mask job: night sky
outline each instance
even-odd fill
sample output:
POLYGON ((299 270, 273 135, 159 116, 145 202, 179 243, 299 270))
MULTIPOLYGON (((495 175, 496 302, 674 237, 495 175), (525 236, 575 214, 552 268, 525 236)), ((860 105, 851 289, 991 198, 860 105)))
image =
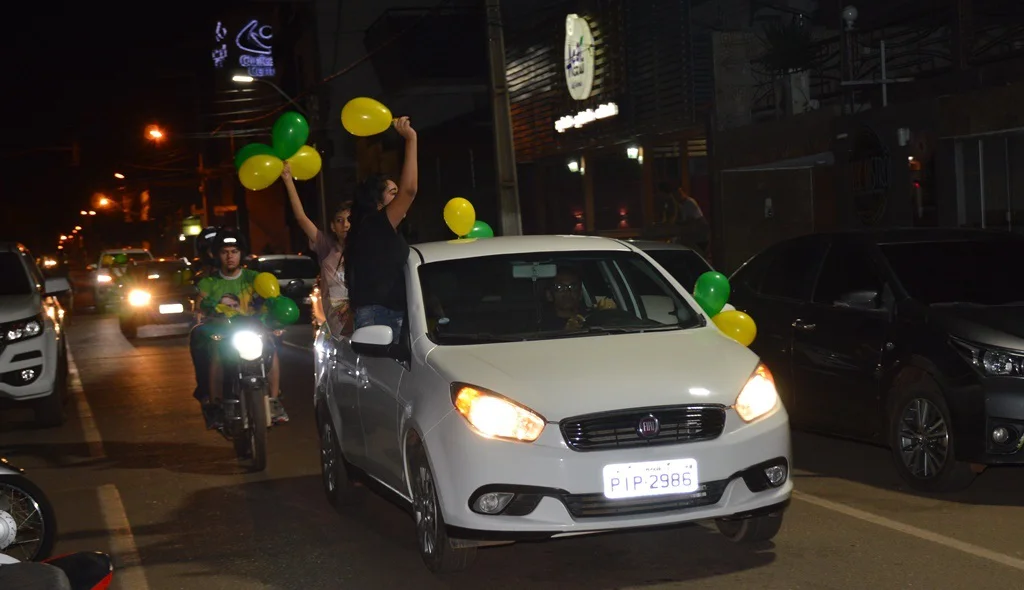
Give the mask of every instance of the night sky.
POLYGON ((204 33, 216 7, 226 3, 179 0, 166 4, 139 2, 13 2, 5 4, 4 54, 7 60, 3 97, 0 192, 6 211, 0 218, 0 239, 21 241, 41 252, 55 248, 59 234, 71 230, 93 192, 113 189, 115 171, 128 172, 134 164, 159 164, 162 157, 143 137, 143 129, 149 122, 195 132, 196 85, 186 75, 205 66, 209 52, 204 33), (71 153, 50 148, 68 148, 76 138, 80 145, 80 166, 73 168, 71 153))

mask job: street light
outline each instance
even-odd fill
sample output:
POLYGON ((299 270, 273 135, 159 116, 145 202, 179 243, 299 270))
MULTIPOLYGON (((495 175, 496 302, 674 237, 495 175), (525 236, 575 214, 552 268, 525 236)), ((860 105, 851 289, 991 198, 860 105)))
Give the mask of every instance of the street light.
POLYGON ((98 202, 98 203, 100 207, 105 207, 109 205, 111 201, 107 198, 105 197, 101 197, 98 202))
POLYGON ((117 172, 118 173, 114 173, 114 177, 121 180, 125 179, 125 175, 121 173, 117 172))
POLYGON ((76 225, 74 229, 74 231, 81 231, 83 227, 76 225))
POLYGON ((86 216, 90 213, 86 212, 88 211, 82 210, 80 211, 80 215, 85 216, 86 216))
POLYGON ((150 125, 146 127, 145 132, 146 137, 151 140, 158 141, 162 140, 165 135, 163 131, 156 125, 150 125))
POLYGON ((92 210, 91 209, 88 213, 88 215, 93 216, 95 216, 97 214, 96 211, 92 210))

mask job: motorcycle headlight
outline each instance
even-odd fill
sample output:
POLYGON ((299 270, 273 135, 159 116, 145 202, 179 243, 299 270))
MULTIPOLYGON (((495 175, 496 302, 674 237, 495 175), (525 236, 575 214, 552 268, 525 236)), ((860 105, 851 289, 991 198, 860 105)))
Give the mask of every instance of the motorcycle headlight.
POLYGON ((746 422, 752 422, 766 415, 775 409, 779 402, 779 398, 771 371, 763 364, 759 364, 757 368, 737 397, 734 407, 740 417, 746 422))
POLYGON ((242 359, 248 361, 253 361, 261 358, 263 351, 263 342, 259 334, 248 330, 236 332, 232 338, 232 344, 242 359))
POLYGON ((1017 352, 986 347, 951 337, 951 343, 957 351, 963 357, 976 369, 987 376, 1024 377, 1024 354, 1017 352))
POLYGON ((151 294, 145 290, 135 289, 128 293, 128 301, 131 306, 136 307, 143 307, 148 305, 151 300, 151 294))
POLYGON ((539 437, 545 427, 545 420, 535 412, 500 395, 463 384, 453 384, 453 403, 458 411, 478 433, 486 437, 500 438, 526 442, 533 442, 539 437))

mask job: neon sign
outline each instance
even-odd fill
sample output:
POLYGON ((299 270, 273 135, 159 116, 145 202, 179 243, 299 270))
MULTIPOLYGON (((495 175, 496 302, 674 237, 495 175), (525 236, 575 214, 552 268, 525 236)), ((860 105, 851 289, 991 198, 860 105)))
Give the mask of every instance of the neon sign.
POLYGON ((559 119, 555 123, 555 128, 558 133, 562 133, 571 128, 579 128, 596 120, 608 118, 617 115, 619 111, 617 103, 606 103, 599 106, 595 109, 589 109, 579 112, 574 115, 566 115, 559 119))
POLYGON ((232 54, 237 55, 237 66, 245 69, 249 75, 255 78, 276 76, 274 64, 272 43, 273 39, 273 28, 269 25, 260 23, 259 19, 253 19, 240 28, 234 39, 234 47, 228 47, 230 31, 221 20, 216 23, 214 34, 215 45, 211 55, 215 69, 221 69, 234 66, 231 59, 232 54))

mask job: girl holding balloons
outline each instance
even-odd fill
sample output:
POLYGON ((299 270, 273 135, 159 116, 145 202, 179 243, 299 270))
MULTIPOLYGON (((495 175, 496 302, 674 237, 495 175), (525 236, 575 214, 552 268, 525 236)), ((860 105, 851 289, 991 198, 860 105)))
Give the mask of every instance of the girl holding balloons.
POLYGON ((298 224, 308 238, 311 249, 316 253, 320 264, 321 291, 324 313, 331 333, 334 337, 351 335, 354 323, 354 314, 349 303, 349 291, 345 280, 344 257, 344 245, 350 226, 351 202, 342 203, 335 211, 329 224, 330 235, 318 229, 305 213, 293 180, 290 163, 285 161, 281 177, 287 190, 292 210, 298 224))
POLYGON ((399 184, 384 176, 374 176, 361 183, 357 188, 351 216, 351 228, 345 241, 346 267, 346 278, 352 306, 355 311, 354 325, 356 329, 371 325, 389 325, 393 331, 393 339, 397 343, 403 322, 406 303, 404 269, 409 253, 409 246, 397 228, 409 210, 418 190, 417 135, 407 116, 393 121, 394 128, 405 141, 405 157, 399 184))

